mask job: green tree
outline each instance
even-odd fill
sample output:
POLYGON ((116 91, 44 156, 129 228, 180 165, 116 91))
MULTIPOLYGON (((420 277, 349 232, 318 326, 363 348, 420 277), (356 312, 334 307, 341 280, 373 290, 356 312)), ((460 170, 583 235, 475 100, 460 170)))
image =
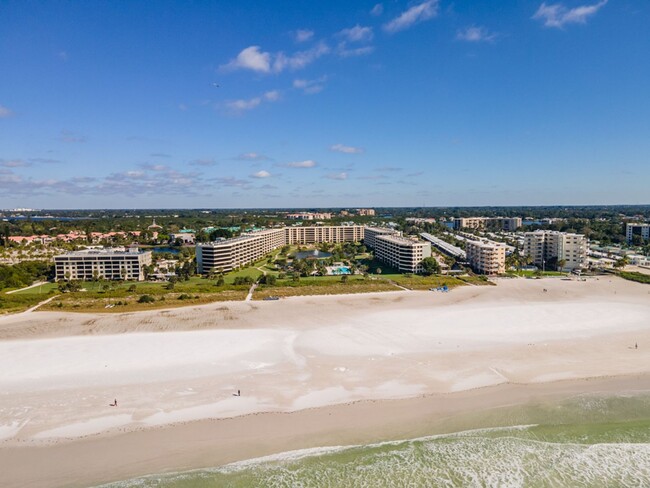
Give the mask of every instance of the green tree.
POLYGON ((437 260, 433 257, 428 257, 423 259, 421 263, 422 267, 422 275, 429 276, 435 274, 440 274, 440 266, 437 260))

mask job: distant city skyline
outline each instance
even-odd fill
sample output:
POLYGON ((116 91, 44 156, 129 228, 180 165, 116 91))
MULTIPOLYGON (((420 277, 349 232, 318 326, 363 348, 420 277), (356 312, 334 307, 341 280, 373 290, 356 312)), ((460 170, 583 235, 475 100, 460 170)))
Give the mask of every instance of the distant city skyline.
POLYGON ((473 1, 265 2, 246 0, 237 3, 217 1, 188 5, 184 2, 4 2, 0 6, 0 139, 0 208, 282 208, 650 204, 650 97, 646 96, 650 80, 650 4, 631 0, 535 0, 473 1))

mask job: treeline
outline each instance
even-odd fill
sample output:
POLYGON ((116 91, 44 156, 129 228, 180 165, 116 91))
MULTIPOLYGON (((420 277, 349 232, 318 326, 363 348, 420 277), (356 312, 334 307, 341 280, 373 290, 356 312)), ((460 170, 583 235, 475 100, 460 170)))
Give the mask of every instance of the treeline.
POLYGON ((0 289, 27 287, 36 281, 50 279, 54 276, 54 266, 45 262, 35 261, 27 261, 12 265, 0 265, 0 289))

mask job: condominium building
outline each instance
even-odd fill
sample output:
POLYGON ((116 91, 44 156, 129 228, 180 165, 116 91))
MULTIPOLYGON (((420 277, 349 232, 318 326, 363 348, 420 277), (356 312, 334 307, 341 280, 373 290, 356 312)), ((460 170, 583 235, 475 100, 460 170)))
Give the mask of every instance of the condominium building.
POLYGON ((238 237, 210 243, 196 245, 196 257, 198 273, 206 274, 213 270, 218 270, 222 272, 227 272, 255 261, 275 249, 285 244, 285 228, 264 230, 245 234, 238 237))
POLYGON ((650 240, 650 223, 626 223, 626 235, 628 243, 632 243, 634 235, 642 236, 641 237, 642 240, 650 240))
POLYGON ((374 250, 375 258, 402 272, 416 273, 423 270, 421 263, 424 258, 431 257, 431 244, 428 242, 418 241, 393 234, 381 234, 375 236, 372 240, 373 245, 364 242, 374 250))
POLYGON ((382 235, 400 235, 400 233, 394 229, 388 228, 369 227, 365 227, 364 234, 364 243, 366 246, 374 249, 376 246, 376 238, 382 235))
POLYGON ((375 216, 376 214, 375 210, 373 209, 356 209, 357 214, 360 216, 375 216))
POLYGON ((139 251, 136 247, 128 250, 120 249, 98 249, 70 252, 55 257, 55 280, 81 280, 88 281, 98 278, 110 280, 117 280, 121 279, 141 281, 145 280, 144 267, 152 264, 152 251, 139 251))
POLYGON ((348 241, 355 242, 361 241, 364 237, 364 226, 310 226, 288 227, 284 228, 285 234, 285 244, 309 244, 327 242, 331 242, 335 243, 348 241))
POLYGON ((522 226, 522 217, 468 217, 466 218, 454 218, 454 228, 457 229, 467 228, 478 229, 485 229, 488 225, 493 224, 499 227, 504 231, 511 232, 522 226))
POLYGON ((560 270, 569 271, 586 267, 588 246, 587 239, 584 235, 579 234, 545 230, 538 230, 533 232, 528 232, 524 234, 524 254, 531 257, 533 263, 537 266, 544 268, 554 263, 564 262, 560 270))
POLYGON ((318 213, 306 212, 297 213, 287 214, 286 217, 287 219, 306 220, 330 220, 332 217, 332 213, 318 213))
POLYGON ((490 275, 505 274, 505 254, 506 248, 505 244, 486 240, 477 241, 471 240, 466 240, 466 254, 468 263, 476 273, 490 275))

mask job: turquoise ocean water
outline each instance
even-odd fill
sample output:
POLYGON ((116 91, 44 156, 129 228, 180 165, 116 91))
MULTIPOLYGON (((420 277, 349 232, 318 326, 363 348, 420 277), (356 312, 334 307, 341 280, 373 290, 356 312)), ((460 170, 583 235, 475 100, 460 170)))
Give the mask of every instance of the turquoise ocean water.
POLYGON ((650 396, 645 395, 607 397, 585 396, 554 404, 540 404, 494 410, 462 419, 458 425, 482 423, 488 427, 414 439, 359 446, 327 448, 292 452, 226 466, 173 474, 155 475, 103 485, 110 488, 153 487, 177 488, 232 487, 522 487, 650 487, 650 396))

